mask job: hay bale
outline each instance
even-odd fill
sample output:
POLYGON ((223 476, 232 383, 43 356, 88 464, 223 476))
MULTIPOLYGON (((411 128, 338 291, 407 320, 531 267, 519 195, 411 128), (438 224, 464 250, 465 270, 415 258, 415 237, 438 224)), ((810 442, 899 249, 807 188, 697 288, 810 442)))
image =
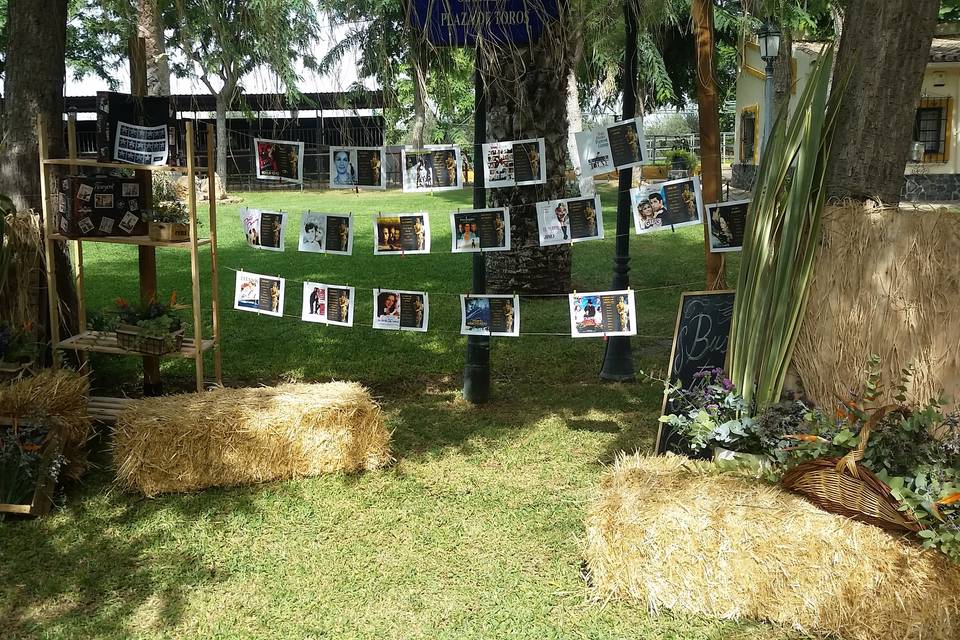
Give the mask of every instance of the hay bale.
POLYGON ((637 600, 651 610, 674 609, 712 617, 758 619, 788 625, 808 632, 834 634, 848 640, 954 640, 960 636, 960 568, 935 551, 925 551, 882 530, 821 511, 809 503, 774 486, 729 475, 718 475, 709 463, 696 464, 678 456, 646 457, 637 455, 620 459, 603 478, 600 492, 587 517, 586 555, 598 597, 637 600))
POLYGON ((113 456, 119 483, 149 496, 167 492, 189 491, 215 486, 232 486, 337 472, 356 472, 378 468, 390 462, 389 437, 379 408, 362 385, 336 382, 324 384, 286 384, 271 388, 219 389, 208 392, 146 399, 134 403, 119 416, 113 434, 113 456))
MULTIPOLYGON (((838 397, 847 398, 852 386, 862 384, 869 355, 879 354, 887 383, 898 381, 901 369, 913 363, 916 372, 908 387, 908 398, 922 403, 944 391, 950 401, 960 401, 960 324, 956 320, 957 302, 960 298, 960 271, 957 267, 960 250, 960 214, 945 209, 925 211, 871 208, 851 202, 824 208, 823 241, 814 264, 809 300, 796 345, 793 363, 807 396, 820 406, 832 407, 838 397)), ((888 388, 888 395, 896 395, 896 390, 888 388)))
POLYGON ((92 422, 87 409, 89 388, 88 377, 66 370, 43 369, 36 375, 18 379, 0 386, 0 417, 20 420, 41 419, 46 421, 60 436, 64 444, 63 454, 65 459, 64 475, 72 479, 79 479, 87 469, 87 443, 90 437, 92 422))

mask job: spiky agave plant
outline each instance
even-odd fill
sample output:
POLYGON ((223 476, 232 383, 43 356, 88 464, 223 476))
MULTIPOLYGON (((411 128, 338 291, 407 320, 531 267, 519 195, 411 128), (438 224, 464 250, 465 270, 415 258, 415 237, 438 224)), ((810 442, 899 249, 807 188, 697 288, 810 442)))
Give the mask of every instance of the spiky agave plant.
POLYGON ((744 240, 728 350, 728 371, 733 382, 756 411, 779 401, 806 304, 813 261, 819 240, 822 212, 825 200, 825 176, 837 112, 845 82, 836 82, 832 92, 828 91, 834 55, 834 45, 826 48, 808 82, 789 121, 780 116, 774 124, 759 167, 744 240))

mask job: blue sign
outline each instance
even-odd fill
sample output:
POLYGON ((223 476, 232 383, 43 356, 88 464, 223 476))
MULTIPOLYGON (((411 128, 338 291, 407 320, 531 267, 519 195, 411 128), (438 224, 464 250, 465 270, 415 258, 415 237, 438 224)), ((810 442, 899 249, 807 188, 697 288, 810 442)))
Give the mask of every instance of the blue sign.
POLYGON ((428 41, 436 46, 462 46, 475 44, 478 36, 488 42, 500 44, 526 44, 536 41, 542 33, 546 24, 559 16, 558 0, 410 0, 408 5, 410 23, 423 31, 428 41))

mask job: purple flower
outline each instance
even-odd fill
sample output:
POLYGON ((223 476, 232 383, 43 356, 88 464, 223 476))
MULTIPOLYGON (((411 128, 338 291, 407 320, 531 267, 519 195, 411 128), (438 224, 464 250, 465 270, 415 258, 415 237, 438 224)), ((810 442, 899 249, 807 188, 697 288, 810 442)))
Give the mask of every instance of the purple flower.
POLYGON ((728 391, 732 390, 734 386, 731 379, 724 377, 722 380, 722 385, 724 390, 728 391))

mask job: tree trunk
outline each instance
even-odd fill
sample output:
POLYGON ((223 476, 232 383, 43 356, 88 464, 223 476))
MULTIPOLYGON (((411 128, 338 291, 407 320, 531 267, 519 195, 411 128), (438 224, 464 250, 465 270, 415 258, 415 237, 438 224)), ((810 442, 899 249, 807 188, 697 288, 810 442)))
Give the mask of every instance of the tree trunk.
POLYGON ((851 197, 857 200, 875 199, 888 204, 898 202, 913 134, 916 108, 940 4, 939 0, 854 0, 845 7, 844 23, 835 70, 835 87, 842 79, 850 77, 839 113, 826 179, 828 197, 851 197))
POLYGON ((168 58, 166 50, 166 42, 161 13, 159 9, 157 0, 139 0, 138 4, 137 25, 138 35, 144 39, 146 54, 146 64, 147 96, 165 96, 170 95, 170 71, 168 58))
MULTIPOLYGON (((33 0, 9 0, 7 7, 7 31, 6 68, 4 82, 4 133, 0 166, 0 191, 9 196, 18 210, 32 209, 38 213, 42 213, 37 125, 37 116, 42 120, 49 153, 54 157, 63 156, 63 94, 65 67, 67 0, 50 0, 44 3, 33 0)), ((54 255, 58 291, 61 304, 61 332, 64 337, 70 335, 75 327, 76 294, 66 242, 55 242, 54 255)), ((36 285, 40 290, 41 316, 36 325, 44 328, 47 336, 48 314, 46 302, 46 278, 36 285)), ((31 287, 33 283, 19 283, 21 287, 31 287)))
POLYGON ((0 168, 0 189, 11 198, 18 209, 33 209, 39 212, 41 207, 37 115, 42 119, 50 155, 63 156, 63 92, 65 72, 65 52, 67 0, 50 0, 44 3, 33 0, 9 0, 7 20, 8 37, 4 86, 5 131, 3 149, 3 162, 0 168))
MULTIPOLYGON (((568 126, 567 152, 571 160, 578 157, 577 152, 575 133, 583 130, 583 121, 579 98, 577 78, 575 70, 571 70, 568 75, 567 86, 567 105, 566 103, 568 126)), ((586 196, 595 195, 594 178, 581 174, 578 178, 580 195, 586 196)))
POLYGON ((222 90, 216 97, 216 171, 219 177, 222 182, 226 190, 227 176, 228 133, 226 121, 226 115, 229 98, 222 90))
MULTIPOLYGON (((564 21, 562 16, 535 44, 514 49, 492 47, 482 55, 482 71, 487 93, 487 140, 492 142, 545 137, 546 184, 489 190, 491 206, 510 206, 511 230, 511 251, 485 254, 488 291, 494 292, 549 293, 568 292, 571 288, 571 253, 569 245, 540 247, 535 202, 567 197, 565 175, 568 133, 567 110, 567 83, 573 55, 562 32, 564 21)), ((477 172, 483 170, 481 157, 475 164, 477 172)))
POLYGON ((785 119, 789 116, 789 106, 794 84, 792 51, 793 47, 792 32, 790 28, 784 27, 782 31, 777 59, 774 63, 774 117, 780 116, 785 119))
POLYGON ((428 95, 426 70, 420 44, 415 42, 411 49, 412 55, 411 66, 411 75, 413 82, 413 102, 414 114, 410 134, 410 143, 418 149, 423 148, 426 123, 427 103, 428 95))

